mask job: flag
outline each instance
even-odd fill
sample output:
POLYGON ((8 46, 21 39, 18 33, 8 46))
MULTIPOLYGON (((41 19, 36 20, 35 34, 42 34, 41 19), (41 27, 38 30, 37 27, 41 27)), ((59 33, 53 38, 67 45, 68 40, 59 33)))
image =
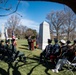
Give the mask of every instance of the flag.
POLYGON ((17 38, 15 36, 14 31, 12 31, 12 39, 13 39, 17 38))
POLYGON ((8 35, 6 26, 4 30, 5 39, 8 40, 8 35))

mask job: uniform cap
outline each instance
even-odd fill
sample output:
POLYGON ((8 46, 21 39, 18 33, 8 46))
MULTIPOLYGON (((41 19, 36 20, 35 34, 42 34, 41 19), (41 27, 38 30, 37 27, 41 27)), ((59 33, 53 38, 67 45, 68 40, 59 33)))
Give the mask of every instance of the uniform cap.
POLYGON ((48 43, 51 43, 53 41, 50 39, 48 39, 48 43))
POLYGON ((1 40, 1 42, 4 42, 4 40, 1 40))
POLYGON ((59 41, 64 44, 66 43, 66 41, 62 39, 62 40, 59 41))
POLYGON ((74 43, 76 43, 76 39, 75 38, 74 43))
POLYGON ((59 40, 55 38, 54 41, 55 42, 57 43, 58 41, 59 40))
POLYGON ((68 39, 66 43, 69 44, 72 42, 69 40, 68 39))

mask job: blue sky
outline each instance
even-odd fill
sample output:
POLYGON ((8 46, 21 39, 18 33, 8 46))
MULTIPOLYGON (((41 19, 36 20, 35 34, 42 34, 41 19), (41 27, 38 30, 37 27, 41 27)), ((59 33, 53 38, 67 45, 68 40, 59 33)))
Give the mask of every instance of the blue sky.
MULTIPOLYGON (((21 23, 26 26, 30 28, 37 29, 35 30, 39 31, 39 27, 40 23, 44 21, 45 19, 46 21, 46 18, 47 14, 51 12, 51 11, 64 10, 64 5, 56 3, 50 2, 45 2, 37 1, 39 2, 29 1, 23 1, 25 2, 20 2, 17 12, 18 13, 23 16, 21 18, 21 23)), ((9 0, 5 6, 7 7, 7 8, 11 6, 12 6, 12 10, 15 10, 15 8, 17 4, 17 0, 9 0)), ((7 22, 7 19, 12 15, 10 15, 5 17, 0 17, 0 24, 5 24, 3 23, 7 22)), ((11 13, 7 11, 7 12, 3 10, 0 10, 0 14, 6 14, 11 13)), ((0 6, 4 6, 3 4, 1 5, 0 3, 0 6)), ((1 29, 1 25, 0 26, 0 31, 1 29)), ((14 13, 14 14, 18 15, 15 13, 14 13)))

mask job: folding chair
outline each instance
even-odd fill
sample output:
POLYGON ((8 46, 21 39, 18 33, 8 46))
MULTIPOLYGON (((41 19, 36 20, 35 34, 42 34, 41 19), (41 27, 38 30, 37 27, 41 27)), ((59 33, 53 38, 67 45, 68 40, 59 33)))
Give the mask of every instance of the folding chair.
POLYGON ((66 72, 71 72, 72 74, 73 75, 74 75, 73 70, 76 69, 76 56, 75 56, 72 62, 71 62, 67 60, 66 65, 68 69, 66 72))

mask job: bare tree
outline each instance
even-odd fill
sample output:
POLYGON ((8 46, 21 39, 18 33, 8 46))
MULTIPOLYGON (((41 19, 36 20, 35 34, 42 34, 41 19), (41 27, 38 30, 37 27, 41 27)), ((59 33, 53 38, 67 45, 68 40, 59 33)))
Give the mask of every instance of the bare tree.
POLYGON ((52 31, 55 35, 55 32, 58 40, 59 38, 59 34, 61 31, 62 25, 64 25, 65 18, 64 20, 65 15, 63 11, 55 11, 57 12, 52 12, 47 15, 47 17, 46 17, 49 22, 51 26, 50 30, 51 28, 51 33, 52 31))
POLYGON ((25 38, 27 28, 28 27, 21 25, 17 27, 16 30, 16 34, 18 38, 25 38))
POLYGON ((7 21, 7 27, 11 29, 12 31, 16 31, 15 30, 17 27, 18 26, 20 25, 20 18, 18 16, 14 15, 12 15, 7 21))
POLYGON ((16 34, 16 30, 17 28, 20 24, 20 18, 18 16, 14 15, 13 15, 7 20, 6 25, 8 29, 9 36, 11 37, 12 36, 12 32, 13 30, 16 34))
MULTIPOLYGON (((65 25, 65 30, 67 34, 67 39, 71 40, 70 39, 71 33, 74 32, 75 28, 76 30, 76 16, 72 10, 70 8, 66 7, 65 8, 65 17, 66 15, 65 20, 66 20, 65 25)), ((72 33, 72 35, 73 35, 73 34, 72 33)))
POLYGON ((10 15, 14 13, 15 13, 20 16, 22 17, 23 16, 18 13, 17 12, 19 5, 21 0, 16 1, 18 2, 15 9, 13 11, 12 7, 13 9, 12 5, 9 5, 7 8, 6 6, 9 1, 12 1, 10 0, 0 0, 0 6, 1 4, 0 9, 2 9, 4 12, 4 10, 9 12, 6 14, 0 14, 0 17, 2 17, 10 15))

